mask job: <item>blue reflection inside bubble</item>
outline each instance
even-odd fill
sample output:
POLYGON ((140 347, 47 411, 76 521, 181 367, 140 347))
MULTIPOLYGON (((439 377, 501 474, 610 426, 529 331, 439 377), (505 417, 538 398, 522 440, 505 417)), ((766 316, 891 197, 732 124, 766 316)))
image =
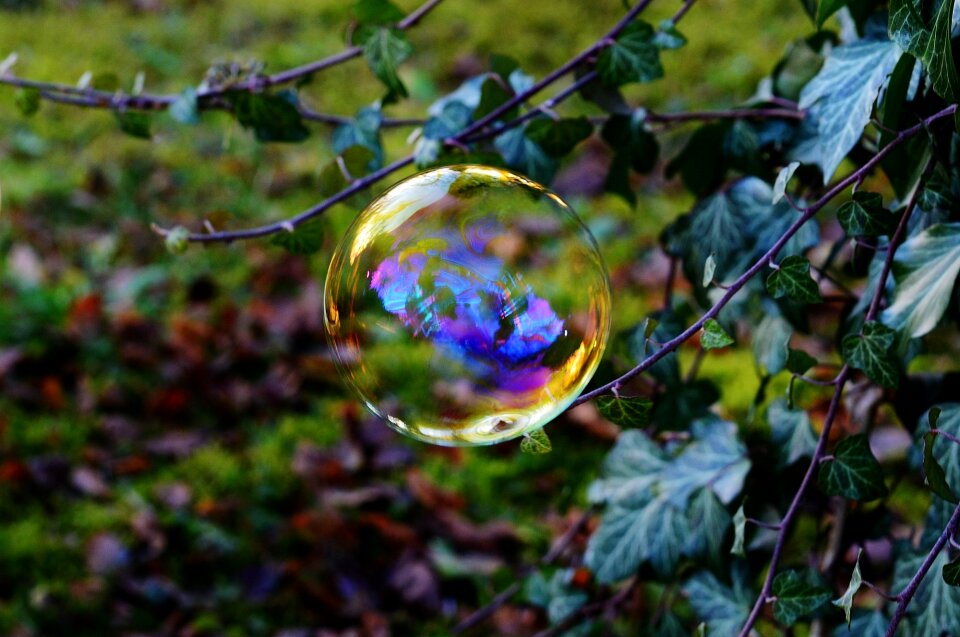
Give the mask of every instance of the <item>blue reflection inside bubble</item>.
POLYGON ((430 340, 442 355, 459 362, 485 387, 513 393, 524 393, 544 388, 553 370, 541 363, 545 353, 564 331, 564 325, 546 300, 537 296, 519 275, 504 270, 503 261, 487 248, 501 229, 490 221, 466 225, 459 230, 441 229, 412 241, 396 240, 390 254, 368 276, 385 309, 396 317, 415 337, 430 340))

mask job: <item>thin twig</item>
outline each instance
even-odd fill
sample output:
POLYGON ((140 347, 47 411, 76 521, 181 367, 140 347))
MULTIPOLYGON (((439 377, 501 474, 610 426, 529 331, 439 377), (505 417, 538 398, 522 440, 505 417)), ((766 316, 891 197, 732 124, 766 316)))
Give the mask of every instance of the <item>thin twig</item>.
POLYGON ((948 432, 938 428, 934 428, 934 429, 929 430, 936 435, 941 436, 954 443, 960 444, 960 438, 948 432))

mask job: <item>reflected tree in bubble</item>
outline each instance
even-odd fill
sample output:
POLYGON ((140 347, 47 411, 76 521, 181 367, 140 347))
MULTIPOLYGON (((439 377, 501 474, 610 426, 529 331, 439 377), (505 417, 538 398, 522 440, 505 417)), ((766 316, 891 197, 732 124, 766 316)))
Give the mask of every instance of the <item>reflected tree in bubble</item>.
POLYGON ((327 276, 325 318, 338 366, 363 402, 396 429, 425 441, 448 445, 490 444, 515 437, 540 427, 564 409, 585 386, 599 361, 609 331, 609 285, 599 253, 589 232, 562 200, 539 185, 513 173, 485 167, 465 166, 432 170, 403 181, 376 200, 354 222, 334 256, 327 276))

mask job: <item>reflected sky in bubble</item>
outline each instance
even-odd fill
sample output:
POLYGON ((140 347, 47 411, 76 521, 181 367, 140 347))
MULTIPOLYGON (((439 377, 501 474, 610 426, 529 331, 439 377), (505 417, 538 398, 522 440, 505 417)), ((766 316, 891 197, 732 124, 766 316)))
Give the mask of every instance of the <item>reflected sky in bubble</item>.
POLYGON ((559 198, 531 181, 508 172, 482 167, 450 167, 421 173, 395 186, 371 204, 354 222, 334 256, 327 276, 325 318, 335 357, 347 383, 370 409, 399 431, 432 443, 450 445, 488 444, 509 439, 540 427, 566 407, 586 385, 598 362, 609 330, 609 287, 602 261, 585 227, 559 198))

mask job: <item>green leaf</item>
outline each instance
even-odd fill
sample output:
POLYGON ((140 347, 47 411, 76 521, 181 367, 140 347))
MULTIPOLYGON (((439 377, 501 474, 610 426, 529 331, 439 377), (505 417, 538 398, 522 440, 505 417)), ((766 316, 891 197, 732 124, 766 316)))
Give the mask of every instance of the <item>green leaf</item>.
POLYGON ((889 5, 888 31, 891 39, 902 49, 916 58, 922 58, 926 55, 930 34, 916 5, 916 0, 890 0, 889 5))
POLYGON ((743 503, 742 503, 733 517, 734 531, 734 540, 730 552, 733 555, 744 557, 746 556, 744 545, 745 539, 746 521, 746 517, 743 503))
POLYGON ((676 28, 675 23, 671 20, 667 19, 660 22, 658 31, 654 34, 653 43, 659 48, 665 50, 672 50, 682 48, 687 42, 687 38, 680 32, 676 28))
POLYGON ((566 118, 555 121, 549 118, 538 118, 531 122, 526 129, 527 137, 542 148, 544 152, 554 157, 562 157, 568 155, 581 142, 590 137, 593 132, 593 126, 585 116, 574 118, 566 118))
POLYGON ((452 100, 445 103, 439 115, 432 116, 424 123, 423 134, 425 138, 442 141, 456 134, 468 125, 472 117, 472 109, 461 101, 452 100))
POLYGON ((888 210, 883 207, 881 194, 871 192, 859 191, 853 194, 852 200, 843 204, 838 211, 838 219, 846 234, 851 237, 862 236, 874 236, 889 235, 895 228, 898 218, 888 210))
POLYGON ((863 434, 858 434, 840 441, 833 454, 833 458, 820 464, 819 479, 822 488, 827 494, 841 496, 851 500, 868 501, 882 497, 887 493, 882 470, 878 462, 871 452, 867 436, 863 434))
POLYGON ((795 161, 790 163, 779 171, 773 188, 772 203, 777 204, 785 195, 787 185, 798 167, 800 166, 800 162, 795 161))
POLYGON ((648 82, 664 76, 659 57, 659 49, 656 43, 654 30, 649 24, 638 20, 627 25, 614 42, 602 50, 597 62, 597 71, 601 82, 608 86, 618 86, 633 82, 648 82))
POLYGON ((960 83, 953 55, 952 48, 953 13, 955 9, 955 3, 948 0, 944 0, 940 5, 939 9, 934 19, 930 36, 922 60, 927 70, 934 91, 949 102, 957 102, 960 97, 960 83))
POLYGON ((799 103, 800 109, 812 109, 818 125, 815 157, 822 170, 825 183, 829 182, 843 158, 856 145, 869 121, 878 93, 900 56, 900 50, 893 42, 864 39, 834 48, 820 72, 802 91, 799 103))
POLYGON ((884 637, 890 619, 880 610, 875 610, 868 612, 853 613, 853 620, 849 627, 842 624, 835 628, 832 634, 835 637, 884 637))
POLYGON ((271 244, 283 248, 292 254, 303 255, 313 254, 321 249, 323 245, 323 233, 321 224, 315 221, 311 221, 300 225, 291 232, 285 231, 274 234, 271 240, 271 244))
POLYGON ((804 351, 788 348, 788 354, 786 364, 786 369, 792 373, 800 375, 804 374, 818 363, 817 359, 811 356, 804 351))
MULTIPOLYGON (((514 93, 507 82, 506 76, 497 77, 491 74, 481 85, 480 101, 472 114, 474 119, 480 119, 491 113, 508 101, 513 97, 514 93)), ((496 119, 510 120, 517 116, 518 107, 514 106, 500 115, 496 119)))
POLYGON ((850 334, 844 337, 842 344, 842 353, 845 361, 851 366, 862 371, 873 381, 884 387, 896 387, 899 383, 899 367, 892 357, 891 352, 896 336, 894 331, 882 324, 875 321, 869 321, 863 325, 862 334, 850 334))
POLYGON ((882 321, 908 338, 920 337, 930 332, 939 322, 949 304, 955 281, 960 270, 960 223, 936 224, 910 238, 899 247, 895 256, 893 271, 895 290, 892 303, 882 314, 882 321))
POLYGON ((850 0, 819 0, 816 15, 816 24, 818 29, 821 29, 826 21, 828 19, 840 9, 847 5, 850 0))
POLYGON ((771 427, 772 439, 776 446, 781 465, 789 465, 805 457, 812 457, 817 443, 817 436, 813 429, 807 411, 790 409, 784 399, 778 399, 769 406, 767 413, 767 420, 771 427))
POLYGON ((707 416, 711 413, 710 409, 720 398, 719 390, 713 382, 703 379, 688 383, 682 383, 673 387, 659 398, 654 408, 653 421, 660 428, 675 430, 685 430, 691 422, 707 416))
POLYGON ((771 376, 783 371, 786 367, 789 356, 789 344, 793 331, 789 323, 780 316, 769 314, 764 316, 753 335, 753 354, 758 365, 761 376, 771 376))
POLYGON ((151 139, 150 124, 150 118, 148 114, 138 111, 118 111, 113 111, 122 132, 135 138, 146 139, 151 139))
POLYGON ((722 546, 727 530, 731 523, 731 517, 726 508, 711 488, 702 488, 696 492, 691 499, 687 514, 688 526, 690 530, 683 548, 683 553, 691 557, 705 557, 716 563, 720 558, 722 546))
POLYGON ((174 102, 170 104, 168 111, 171 117, 176 121, 183 124, 194 125, 200 123, 200 117, 197 100, 197 93, 194 88, 190 87, 180 93, 174 102))
POLYGON ((679 173, 686 188, 698 196, 705 196, 722 183, 729 167, 729 162, 724 153, 724 140, 730 125, 725 122, 705 124, 695 131, 679 154, 667 164, 665 174, 668 179, 679 173))
POLYGON ((364 171, 351 171, 352 175, 357 176, 368 171, 373 171, 383 167, 384 153, 381 143, 380 130, 383 118, 380 108, 376 106, 368 106, 359 110, 355 118, 351 122, 340 125, 334 131, 332 138, 333 151, 344 155, 350 147, 361 146, 371 151, 373 155, 364 171))
POLYGON ((830 599, 830 592, 816 581, 816 575, 810 571, 803 575, 798 572, 791 570, 778 574, 774 580, 772 590, 776 600, 774 604, 774 617, 782 624, 789 626, 794 624, 801 618, 815 611, 830 599))
POLYGON ((653 401, 643 397, 623 397, 606 395, 598 397, 596 401, 597 408, 605 418, 618 425, 626 427, 643 427, 649 424, 653 401))
POLYGON ((927 432, 923 438, 924 447, 923 458, 923 467, 926 478, 927 485, 936 495, 952 503, 958 503, 958 499, 947 483, 944 469, 938 462, 934 453, 934 446, 937 434, 933 432, 927 432))
POLYGON ((405 14, 398 7, 388 0, 357 0, 354 5, 353 10, 354 17, 361 24, 372 24, 376 25, 389 24, 394 24, 404 18, 405 14))
POLYGON ((407 92, 397 73, 399 65, 410 56, 413 50, 412 46, 404 33, 398 29, 390 27, 367 25, 359 28, 355 33, 355 41, 362 43, 364 56, 372 72, 389 90, 384 102, 394 101, 398 97, 403 98, 407 97, 407 92))
POLYGON ((862 578, 860 568, 860 558, 862 554, 862 549, 859 549, 854 568, 847 589, 841 597, 833 601, 833 605, 837 606, 843 609, 848 627, 851 628, 851 615, 854 597, 859 590, 862 584, 862 578))
POLYGON ((641 564, 648 563, 662 576, 674 570, 682 553, 697 548, 696 544, 684 545, 690 534, 689 518, 686 512, 691 495, 706 487, 722 502, 728 502, 738 495, 750 465, 745 448, 736 436, 736 427, 731 423, 714 420, 695 424, 692 431, 694 440, 671 459, 638 430, 624 431, 604 465, 604 477, 591 485, 588 495, 592 501, 607 501, 608 507, 599 526, 588 542, 585 561, 600 583, 616 582, 634 573, 641 564))
MULTIPOLYGON (((937 444, 927 443, 926 438, 930 434, 922 425, 917 427, 917 444, 923 444, 924 456, 923 461, 925 473, 932 489, 931 470, 928 466, 927 453, 943 472, 943 480, 949 494, 954 495, 960 492, 960 445, 948 440, 942 440, 937 444)), ((940 413, 939 418, 936 422, 936 428, 948 434, 955 436, 960 436, 960 403, 947 403, 933 408, 928 412, 928 420, 932 420, 930 414, 939 409, 940 413)), ((949 501, 957 502, 948 498, 944 498, 949 501)), ((934 473, 938 470, 933 468, 934 473)))
POLYGON ((614 114, 609 117, 602 128, 601 137, 615 152, 605 183, 605 191, 619 195, 631 204, 635 204, 636 198, 630 184, 630 169, 642 174, 649 173, 655 167, 659 153, 659 145, 655 137, 647 131, 645 123, 646 115, 644 111, 638 109, 629 114, 614 114))
POLYGON ((550 183, 557 169, 557 161, 545 152, 541 147, 526 136, 524 128, 514 128, 499 135, 494 141, 494 146, 502 154, 504 159, 510 167, 541 183, 550 183))
POLYGON ((776 299, 788 296, 794 300, 807 303, 818 303, 822 301, 817 284, 810 275, 810 262, 802 256, 795 255, 784 258, 779 264, 777 269, 767 278, 766 287, 771 296, 776 299))
POLYGON ((545 431, 541 428, 532 431, 524 435, 520 445, 520 450, 525 453, 536 455, 549 453, 552 449, 552 444, 545 431))
POLYGON ((28 117, 37 113, 39 109, 41 100, 41 93, 37 88, 21 88, 16 91, 15 98, 16 105, 21 114, 28 117))
POLYGON ((955 587, 960 586, 960 556, 959 556, 948 564, 945 564, 942 568, 942 577, 944 582, 949 585, 955 587))
POLYGON ((706 350, 726 347, 734 343, 734 339, 728 335, 721 325, 715 319, 709 319, 705 322, 701 331, 700 338, 701 347, 706 350))
POLYGON ((705 287, 709 287, 713 282, 716 269, 716 255, 711 253, 707 258, 704 265, 703 271, 702 286, 705 287))
POLYGON ((296 94, 291 91, 284 91, 276 94, 264 93, 254 93, 246 91, 235 91, 227 94, 226 98, 232 103, 236 119, 243 127, 253 131, 256 138, 262 142, 299 142, 309 137, 309 131, 305 126, 297 107, 296 94))
POLYGON ((189 239, 190 233, 188 229, 182 226, 176 226, 167 233, 164 240, 165 246, 170 253, 175 254, 181 254, 185 252, 189 246, 189 239))
POLYGON ((709 571, 699 571, 684 583, 683 590, 697 616, 708 624, 706 634, 711 637, 731 637, 737 634, 748 617, 751 601, 749 587, 736 582, 733 588, 723 584, 709 571))

